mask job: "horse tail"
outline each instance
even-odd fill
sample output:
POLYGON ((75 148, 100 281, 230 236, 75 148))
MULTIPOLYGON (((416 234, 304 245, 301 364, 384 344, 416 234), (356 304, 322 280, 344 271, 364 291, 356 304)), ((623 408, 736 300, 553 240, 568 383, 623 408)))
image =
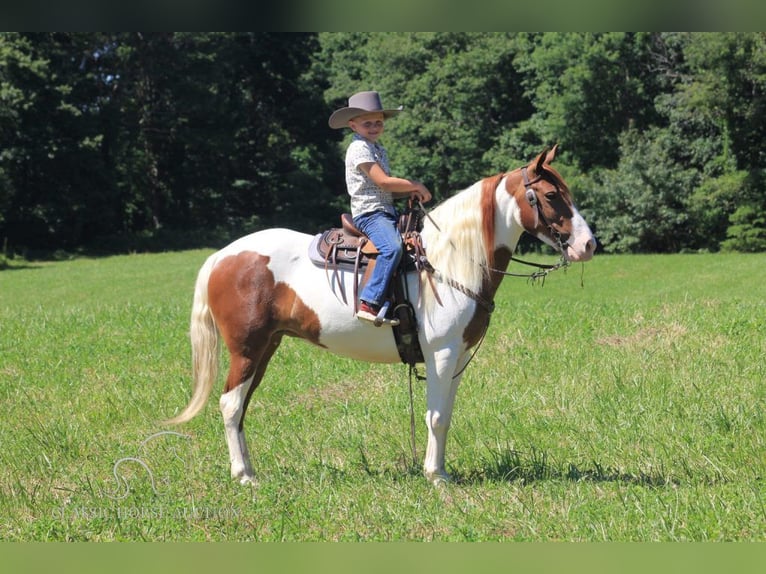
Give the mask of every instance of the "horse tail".
POLYGON ((190 332, 192 355, 192 374, 193 380, 192 395, 185 409, 177 416, 164 422, 167 424, 179 424, 189 421, 200 412, 208 401, 212 388, 217 379, 219 362, 219 347, 220 335, 208 303, 208 281, 216 260, 215 256, 210 256, 200 269, 196 281, 191 315, 190 332))

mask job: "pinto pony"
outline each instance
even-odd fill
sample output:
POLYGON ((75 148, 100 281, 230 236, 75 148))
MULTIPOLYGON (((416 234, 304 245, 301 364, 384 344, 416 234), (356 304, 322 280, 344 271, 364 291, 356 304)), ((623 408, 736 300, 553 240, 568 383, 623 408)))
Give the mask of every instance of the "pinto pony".
MULTIPOLYGON (((353 293, 354 272, 339 271, 340 281, 328 283, 325 270, 314 265, 307 255, 312 236, 285 229, 270 229, 244 236, 210 256, 197 274, 190 328, 193 363, 193 390, 188 406, 168 423, 183 423, 200 413, 217 379, 220 337, 230 352, 230 367, 220 400, 233 478, 244 484, 255 480, 243 426, 247 407, 284 335, 298 337, 335 354, 367 362, 394 363, 401 361, 391 329, 359 321, 354 315, 354 301, 347 301, 343 293, 353 293)), ((492 301, 520 237, 525 230, 556 249, 567 261, 587 261, 593 256, 596 244, 589 227, 574 206, 568 187, 560 175, 550 165, 556 153, 555 147, 521 168, 481 180, 435 207, 425 221, 421 236, 438 280, 427 281, 423 271, 406 275, 408 293, 420 293, 415 311, 427 382, 427 409, 425 417, 428 435, 423 474, 433 483, 450 479, 445 469, 445 445, 459 382, 474 348, 486 330, 493 307, 492 301)))

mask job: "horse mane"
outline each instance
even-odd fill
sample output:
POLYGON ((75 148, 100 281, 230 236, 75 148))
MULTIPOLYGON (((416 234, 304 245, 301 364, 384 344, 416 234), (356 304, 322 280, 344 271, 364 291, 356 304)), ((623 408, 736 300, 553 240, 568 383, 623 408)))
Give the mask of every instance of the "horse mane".
MULTIPOLYGON (((441 274, 454 280, 474 291, 479 292, 488 274, 488 268, 494 265, 495 214, 496 208, 495 191, 505 174, 501 173, 476 182, 468 188, 452 196, 436 207, 430 213, 430 219, 426 219, 422 234, 430 262, 441 274)), ((424 289, 423 294, 428 293, 431 289, 424 289)))

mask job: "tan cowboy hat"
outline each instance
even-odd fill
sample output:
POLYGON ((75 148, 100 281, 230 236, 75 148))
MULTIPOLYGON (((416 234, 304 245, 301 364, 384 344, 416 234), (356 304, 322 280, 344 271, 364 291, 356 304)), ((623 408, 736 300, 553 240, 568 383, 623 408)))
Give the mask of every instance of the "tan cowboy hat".
POLYGON ((366 91, 356 93, 349 98, 347 107, 341 108, 335 111, 329 119, 329 126, 334 129, 348 127, 348 121, 362 114, 379 112, 384 114, 385 119, 391 117, 403 110, 403 106, 400 106, 396 109, 383 109, 379 94, 375 91, 366 91))

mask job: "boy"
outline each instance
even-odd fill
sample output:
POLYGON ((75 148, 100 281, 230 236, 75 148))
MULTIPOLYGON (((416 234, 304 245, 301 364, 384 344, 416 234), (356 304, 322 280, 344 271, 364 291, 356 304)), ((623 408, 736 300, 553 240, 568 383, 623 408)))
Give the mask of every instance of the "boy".
MULTIPOLYGON (((372 90, 353 94, 348 101, 348 106, 335 111, 329 119, 329 126, 334 129, 348 127, 355 133, 346 153, 345 166, 347 189, 351 199, 351 209, 354 223, 374 244, 379 252, 373 273, 361 293, 357 318, 374 323, 384 301, 390 279, 398 264, 403 252, 401 237, 397 228, 398 215, 393 202, 394 198, 410 197, 427 203, 432 197, 430 192, 421 182, 391 176, 386 149, 377 141, 384 132, 386 119, 399 113, 403 108, 384 110, 378 93, 372 90)), ((397 319, 384 318, 382 323, 393 327, 399 323, 397 319)))

